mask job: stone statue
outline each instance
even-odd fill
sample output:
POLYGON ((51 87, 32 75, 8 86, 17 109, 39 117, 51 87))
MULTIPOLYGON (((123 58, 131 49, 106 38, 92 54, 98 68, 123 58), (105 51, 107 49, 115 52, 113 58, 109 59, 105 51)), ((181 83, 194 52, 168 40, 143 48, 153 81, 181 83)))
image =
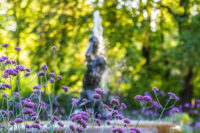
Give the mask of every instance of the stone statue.
POLYGON ((93 35, 91 35, 89 41, 89 45, 86 52, 87 70, 84 76, 83 83, 83 88, 79 98, 78 104, 76 110, 81 111, 81 110, 92 109, 93 107, 95 115, 96 114, 101 114, 101 115, 103 119, 106 117, 106 113, 103 111, 102 106, 100 100, 96 100, 95 98, 95 105, 94 102, 93 94, 95 94, 95 88, 98 88, 102 76, 105 70, 105 67, 106 63, 103 57, 97 55, 98 47, 99 42, 97 37, 93 35), (81 101, 85 98, 87 99, 87 102, 85 102, 81 101))

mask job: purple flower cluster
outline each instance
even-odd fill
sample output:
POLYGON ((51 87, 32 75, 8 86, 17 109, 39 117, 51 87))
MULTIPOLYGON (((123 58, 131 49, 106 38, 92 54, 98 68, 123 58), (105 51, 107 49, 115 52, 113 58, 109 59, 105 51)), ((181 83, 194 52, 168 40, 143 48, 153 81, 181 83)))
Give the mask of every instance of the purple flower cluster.
POLYGON ((66 93, 68 92, 69 88, 68 87, 63 85, 62 88, 66 93))
MULTIPOLYGON (((88 120, 90 115, 86 112, 84 111, 79 112, 81 113, 76 114, 72 114, 72 116, 71 121, 76 123, 78 125, 83 128, 86 128, 88 124, 87 123, 88 120)), ((70 129, 73 130, 75 130, 75 126, 74 128, 71 124, 70 127, 71 125, 70 129)))
POLYGON ((17 52, 21 51, 21 48, 19 47, 15 47, 15 49, 17 52))
POLYGON ((169 92, 168 91, 168 95, 169 95, 171 99, 176 99, 174 100, 179 101, 181 99, 174 94, 175 93, 169 92))

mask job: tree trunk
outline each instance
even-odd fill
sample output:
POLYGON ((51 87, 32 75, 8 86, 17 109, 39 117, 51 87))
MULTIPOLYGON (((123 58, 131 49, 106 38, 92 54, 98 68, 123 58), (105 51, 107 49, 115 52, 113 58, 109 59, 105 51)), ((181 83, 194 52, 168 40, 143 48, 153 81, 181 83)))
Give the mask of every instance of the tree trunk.
MULTIPOLYGON (((181 104, 184 105, 186 103, 191 103, 193 96, 193 87, 192 82, 193 74, 192 67, 190 67, 187 73, 184 77, 184 88, 180 93, 181 104)), ((187 109, 183 108, 184 111, 187 111, 185 110, 187 109)))

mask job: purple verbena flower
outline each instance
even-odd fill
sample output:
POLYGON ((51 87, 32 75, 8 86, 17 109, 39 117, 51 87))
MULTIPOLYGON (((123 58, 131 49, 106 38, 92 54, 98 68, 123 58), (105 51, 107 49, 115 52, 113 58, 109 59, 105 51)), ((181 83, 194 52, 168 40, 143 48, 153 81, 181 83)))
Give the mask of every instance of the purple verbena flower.
POLYGON ((125 120, 124 118, 124 123, 129 124, 130 124, 131 121, 127 118, 125 120))
POLYGON ((39 90, 34 90, 33 93, 38 94, 43 93, 43 91, 39 90))
POLYGON ((112 115, 113 114, 110 113, 106 114, 106 118, 109 119, 113 118, 112 117, 112 115))
POLYGON ((143 100, 143 96, 141 95, 136 95, 134 99, 139 100, 143 100))
POLYGON ((33 128, 35 128, 40 129, 40 125, 38 123, 34 123, 30 126, 33 128))
POLYGON ((20 94, 18 92, 14 92, 13 96, 14 95, 16 97, 20 97, 20 94))
POLYGON ((60 127, 64 127, 64 124, 63 123, 59 121, 58 124, 60 127))
POLYGON ((120 106, 119 100, 118 99, 114 99, 114 97, 110 102, 111 106, 112 105, 120 106))
POLYGON ((95 91, 97 94, 103 95, 104 93, 102 89, 98 88, 96 88, 95 91))
POLYGON ((69 127, 73 132, 77 129, 76 128, 73 124, 70 124, 69 127))
POLYGON ((23 119, 21 118, 17 118, 13 121, 18 124, 18 123, 22 123, 23 121, 23 119))
POLYGON ((4 93, 3 92, 2 97, 7 98, 8 96, 8 95, 4 93))
POLYGON ((25 67, 21 65, 17 65, 16 68, 18 71, 25 71, 25 67))
POLYGON ((49 74, 50 77, 54 77, 55 78, 56 77, 55 73, 51 72, 49 74))
POLYGON ((63 76, 59 75, 57 76, 59 80, 62 80, 62 77, 63 76))
POLYGON ((101 95, 97 94, 93 94, 93 98, 96 99, 101 99, 101 95))
POLYGON ((21 48, 19 47, 15 47, 15 49, 17 52, 21 51, 21 48))
POLYGON ((46 73, 43 71, 41 71, 36 74, 39 76, 45 76, 46 73))
POLYGON ((50 49, 54 51, 56 50, 56 46, 54 46, 50 49))
POLYGON ((96 119, 95 117, 94 121, 98 124, 96 125, 101 126, 101 120, 100 119, 96 119))
POLYGON ((74 98, 72 98, 72 105, 75 106, 77 105, 78 100, 74 98))
POLYGON ((12 64, 16 65, 18 63, 14 60, 10 61, 12 62, 12 64))
POLYGON ((160 107, 158 103, 159 102, 153 101, 151 102, 154 107, 160 107))
POLYGON ((121 107, 124 109, 128 108, 127 107, 125 103, 121 103, 121 107))
POLYGON ((30 72, 26 72, 24 75, 26 77, 30 75, 31 73, 30 72))
POLYGON ((6 60, 4 64, 7 65, 7 64, 11 64, 12 62, 10 60, 6 60))
POLYGON ((119 127, 116 127, 112 129, 112 132, 115 133, 125 133, 123 129, 119 127))
POLYGON ((181 111, 176 107, 172 109, 172 113, 173 112, 177 113, 181 111))
POLYGON ((40 86, 39 85, 35 85, 34 84, 33 89, 35 89, 39 90, 40 88, 40 86))
POLYGON ((30 72, 31 72, 31 69, 30 68, 26 68, 25 71, 30 72))
POLYGON ((62 88, 65 92, 68 92, 69 88, 67 86, 63 85, 62 88))
POLYGON ((130 128, 130 131, 135 131, 137 133, 141 133, 141 131, 137 128, 132 128, 134 127, 130 128))
POLYGON ((54 83, 55 82, 54 78, 50 78, 50 83, 54 83))
POLYGON ((47 65, 45 64, 41 66, 41 69, 45 71, 49 70, 48 69, 47 65))
POLYGON ((1 46, 6 48, 10 45, 6 43, 1 46))
POLYGON ((31 125, 27 124, 24 126, 29 129, 30 127, 31 129, 31 125))
POLYGON ((117 117, 115 118, 122 120, 123 118, 124 117, 120 114, 118 114, 114 116, 117 117))
POLYGON ((143 99, 146 101, 151 103, 152 102, 152 98, 149 96, 143 96, 143 99))
POLYGON ((77 127, 76 130, 78 133, 82 133, 83 132, 83 128, 79 127, 77 127))
POLYGON ((175 93, 169 92, 168 91, 168 95, 169 95, 171 99, 176 99, 174 100, 179 101, 181 99, 174 94, 175 93))
POLYGON ((158 91, 160 90, 156 87, 154 87, 153 86, 152 91, 158 91))
POLYGON ((59 121, 59 117, 55 116, 53 116, 53 120, 59 121))
POLYGON ((86 103, 88 101, 86 100, 88 99, 84 98, 83 97, 82 102, 86 103))

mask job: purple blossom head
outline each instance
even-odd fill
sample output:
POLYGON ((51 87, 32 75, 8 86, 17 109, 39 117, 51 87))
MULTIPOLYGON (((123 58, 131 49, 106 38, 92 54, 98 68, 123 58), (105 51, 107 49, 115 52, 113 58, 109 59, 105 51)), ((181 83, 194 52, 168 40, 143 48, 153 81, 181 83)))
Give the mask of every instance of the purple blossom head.
POLYGON ((175 106, 172 110, 172 112, 175 112, 176 113, 180 112, 178 108, 176 107, 175 106))
POLYGON ((183 105, 187 108, 191 107, 190 106, 190 103, 186 103, 183 105))
POLYGON ((31 72, 31 69, 30 68, 26 68, 25 71, 30 72, 31 72))
POLYGON ((49 74, 50 77, 54 77, 55 78, 56 77, 55 73, 51 72, 49 74))
POLYGON ((23 119, 21 118, 17 118, 13 121, 18 124, 18 123, 22 123, 23 121, 23 119))
POLYGON ((113 114, 110 113, 106 114, 106 118, 109 119, 113 118, 112 117, 112 115, 113 114))
POLYGON ((118 99, 114 99, 114 97, 110 102, 111 106, 112 105, 120 106, 119 100, 118 99))
POLYGON ((123 129, 124 128, 118 127, 114 127, 112 130, 113 133, 125 133, 123 129))
POLYGON ((62 80, 62 77, 63 76, 59 75, 57 76, 59 80, 62 80))
POLYGON ((18 92, 14 92, 13 96, 14 95, 16 97, 20 97, 20 94, 18 92))
POLYGON ((64 127, 64 124, 63 123, 59 121, 58 124, 60 127, 64 127))
POLYGON ((43 91, 39 90, 34 90, 33 93, 38 94, 43 93, 43 91))
POLYGON ((158 91, 160 90, 156 87, 154 87, 153 86, 152 91, 158 91))
POLYGON ((76 130, 78 133, 82 133, 83 132, 83 128, 81 127, 77 127, 76 130))
POLYGON ((6 43, 1 46, 6 48, 10 45, 6 43))
POLYGON ((93 94, 93 98, 96 99, 101 99, 101 95, 97 94, 93 94))
POLYGON ((181 99, 174 94, 175 93, 169 92, 168 91, 168 95, 169 95, 171 99, 176 99, 174 100, 179 101, 181 99))
POLYGON ((131 121, 127 118, 125 119, 124 120, 125 125, 126 124, 130 124, 131 121))
POLYGON ((53 120, 59 121, 59 118, 57 116, 53 116, 53 120))
POLYGON ((103 95, 104 93, 102 89, 98 88, 96 88, 95 91, 97 94, 103 95))
POLYGON ((137 128, 132 128, 134 127, 130 128, 130 131, 135 131, 137 133, 141 133, 141 131, 137 128))
POLYGON ((49 70, 48 69, 47 65, 45 64, 41 66, 41 69, 45 71, 49 70))
POLYGON ((30 126, 33 128, 40 129, 40 125, 38 123, 34 123, 30 126))
POLYGON ((71 130, 72 131, 74 132, 76 129, 76 127, 72 124, 70 124, 69 127, 71 130))
POLYGON ((56 46, 54 46, 50 49, 54 51, 56 50, 56 46))
POLYGON ((26 77, 27 77, 32 73, 28 72, 27 72, 23 75, 26 77))
POLYGON ((54 83, 55 82, 54 78, 50 78, 50 83, 54 83))
POLYGON ((86 103, 88 101, 86 100, 88 99, 84 98, 83 97, 82 102, 86 103))
POLYGON ((141 95, 136 95, 134 99, 139 100, 143 100, 143 96, 141 95))
POLYGON ((152 98, 149 96, 145 96, 142 98, 146 101, 151 103, 152 102, 152 98))
POLYGON ((127 107, 125 103, 121 103, 121 107, 124 109, 128 108, 127 107))
POLYGON ((102 115, 101 114, 97 114, 98 119, 99 118, 102 118, 102 115))
POLYGON ((3 92, 2 97, 7 98, 8 96, 8 95, 4 93, 3 92))
POLYGON ((31 125, 27 124, 24 126, 29 129, 30 127, 31 129, 31 125))
POLYGON ((4 64, 7 65, 7 64, 11 64, 13 62, 9 60, 6 60, 4 64))
POLYGON ((98 126, 101 126, 101 121, 102 120, 98 119, 95 118, 94 120, 98 126))
POLYGON ((65 92, 68 92, 69 88, 67 86, 63 85, 62 88, 65 92))
POLYGON ((16 122, 12 121, 11 120, 10 125, 14 125, 15 123, 16 122))
POLYGON ((160 107, 158 103, 159 102, 153 101, 152 100, 152 105, 155 107, 160 107))
POLYGON ((7 88, 11 89, 11 85, 10 85, 6 83, 1 84, 7 88))
POLYGON ((43 71, 41 71, 36 74, 39 76, 45 76, 46 73, 43 71))
POLYGON ((18 63, 14 60, 10 61, 12 62, 12 64, 16 65, 18 63))
POLYGON ((78 100, 74 98, 72 98, 72 105, 75 106, 77 105, 78 100))
POLYGON ((115 115, 116 119, 118 119, 122 120, 123 118, 124 117, 120 114, 116 114, 118 115, 115 115))
POLYGON ((34 84, 33 89, 35 89, 39 90, 40 88, 40 86, 39 85, 35 85, 34 84))
POLYGON ((25 71, 25 67, 21 65, 17 65, 16 68, 18 71, 25 71))
POLYGON ((15 49, 17 52, 21 51, 21 48, 19 47, 15 47, 15 49))

